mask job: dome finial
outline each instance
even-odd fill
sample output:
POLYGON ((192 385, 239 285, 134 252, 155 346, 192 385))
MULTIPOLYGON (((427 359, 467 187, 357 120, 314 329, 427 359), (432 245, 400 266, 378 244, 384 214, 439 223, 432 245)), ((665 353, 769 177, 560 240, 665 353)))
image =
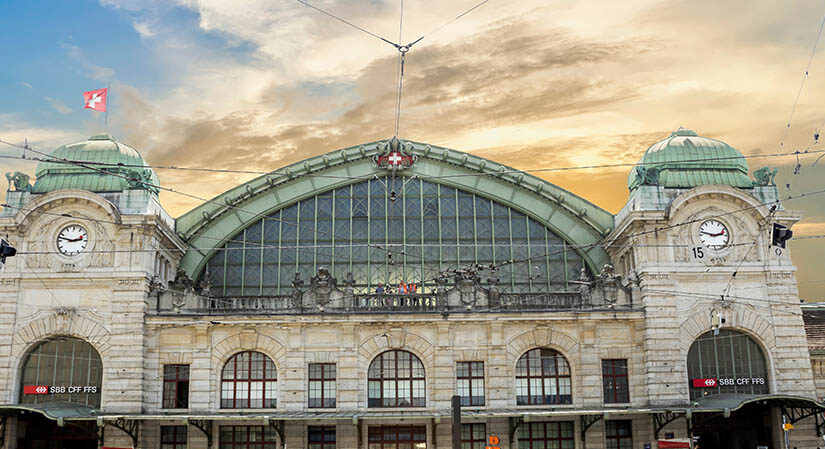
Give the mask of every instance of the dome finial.
POLYGON ((682 126, 681 125, 678 129, 671 133, 670 137, 679 136, 697 136, 699 135, 695 132, 689 129, 682 126))

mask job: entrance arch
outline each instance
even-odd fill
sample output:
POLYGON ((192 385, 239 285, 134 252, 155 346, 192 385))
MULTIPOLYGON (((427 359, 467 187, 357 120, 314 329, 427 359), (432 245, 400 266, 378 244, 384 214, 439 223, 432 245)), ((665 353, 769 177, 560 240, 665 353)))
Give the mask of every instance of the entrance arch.
POLYGON ((102 372, 102 361, 99 353, 90 343, 78 338, 66 336, 56 336, 39 342, 28 351, 23 360, 20 379, 21 385, 19 403, 24 404, 35 404, 53 402, 66 402, 87 405, 99 409, 101 402, 102 372))
MULTIPOLYGON (((43 410, 48 407, 65 407, 67 403, 87 406, 100 410, 103 368, 101 356, 92 344, 82 339, 70 336, 53 336, 40 341, 32 346, 24 356, 20 371, 20 390, 19 403, 32 406, 36 410, 43 410)), ((97 426, 93 421, 67 423, 62 426, 42 412, 19 415, 17 423, 18 447, 24 449, 34 449, 48 447, 61 447, 77 449, 94 449, 98 447, 97 426)))
POLYGON ((714 334, 712 330, 695 339, 688 352, 687 365, 690 399, 695 400, 711 395, 722 394, 769 394, 769 388, 767 359, 760 345, 749 335, 735 330, 723 329, 714 334))
POLYGON ((725 413, 712 412, 696 413, 692 430, 702 449, 744 449, 762 446, 770 447, 772 443, 772 429, 774 425, 771 405, 757 399, 768 397, 770 391, 767 358, 760 345, 746 333, 729 329, 705 332, 693 342, 688 352, 687 361, 688 384, 691 400, 701 409, 714 403, 729 410, 725 413))

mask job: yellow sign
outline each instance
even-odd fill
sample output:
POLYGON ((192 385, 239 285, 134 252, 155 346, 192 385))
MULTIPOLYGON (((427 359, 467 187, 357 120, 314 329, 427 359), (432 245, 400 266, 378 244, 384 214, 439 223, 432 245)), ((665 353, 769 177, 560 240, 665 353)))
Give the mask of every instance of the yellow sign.
POLYGON ((789 423, 785 423, 784 425, 783 423, 783 430, 787 431, 793 429, 793 425, 789 423))

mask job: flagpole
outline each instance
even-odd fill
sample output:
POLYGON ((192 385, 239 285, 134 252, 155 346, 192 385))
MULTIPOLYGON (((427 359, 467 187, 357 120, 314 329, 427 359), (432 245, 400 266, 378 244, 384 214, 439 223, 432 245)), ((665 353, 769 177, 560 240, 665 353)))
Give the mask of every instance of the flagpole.
POLYGON ((110 91, 111 93, 110 87, 111 83, 108 83, 107 87, 106 98, 106 107, 104 125, 104 129, 108 134, 108 113, 110 106, 109 97, 110 99, 110 91))

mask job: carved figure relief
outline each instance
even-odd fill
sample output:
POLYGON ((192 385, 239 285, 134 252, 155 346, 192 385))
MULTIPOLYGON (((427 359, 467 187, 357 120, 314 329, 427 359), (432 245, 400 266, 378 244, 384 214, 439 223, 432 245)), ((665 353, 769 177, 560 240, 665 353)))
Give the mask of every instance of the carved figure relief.
POLYGON ((8 190, 11 191, 12 184, 17 191, 31 192, 32 186, 30 183, 30 176, 24 173, 17 171, 13 172, 8 172, 5 174, 6 178, 9 182, 9 186, 8 190))

